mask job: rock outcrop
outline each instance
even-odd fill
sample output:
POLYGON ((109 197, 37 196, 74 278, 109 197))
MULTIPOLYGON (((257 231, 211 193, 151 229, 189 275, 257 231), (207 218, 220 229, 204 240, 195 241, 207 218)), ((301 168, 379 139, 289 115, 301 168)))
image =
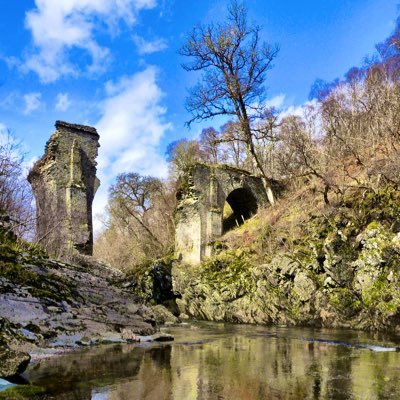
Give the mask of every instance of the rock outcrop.
POLYGON ((20 374, 25 371, 29 363, 31 358, 29 354, 22 352, 12 350, 8 347, 0 347, 0 377, 12 377, 20 374))
POLYGON ((121 272, 96 261, 92 257, 80 255, 75 257, 74 264, 49 259, 40 247, 17 240, 14 235, 0 229, 0 376, 8 376, 21 372, 29 361, 29 353, 36 349, 66 347, 130 341, 140 335, 152 335, 158 330, 155 318, 151 309, 142 304, 141 300, 131 288, 131 281, 121 272))
POLYGON ((28 176, 28 180, 32 186, 36 201, 37 217, 37 239, 50 254, 57 257, 70 255, 77 252, 88 255, 92 255, 93 247, 92 204, 94 196, 99 185, 99 181, 96 176, 96 160, 99 144, 99 135, 94 127, 85 126, 56 121, 56 131, 47 142, 44 155, 33 167, 28 176))
MULTIPOLYGON (((278 325, 304 325, 322 327, 336 327, 384 331, 400 332, 400 229, 398 220, 400 213, 400 192, 398 188, 390 185, 372 190, 355 190, 340 207, 332 208, 326 214, 311 217, 302 227, 301 236, 291 243, 289 250, 285 247, 273 254, 264 254, 265 262, 258 261, 250 244, 247 249, 242 243, 238 249, 220 249, 215 256, 198 267, 190 267, 176 263, 172 270, 174 291, 178 297, 176 301, 181 313, 187 316, 205 320, 278 325)), ((267 241, 266 235, 253 240, 267 241)))
POLYGON ((79 266, 48 260, 21 259, 18 265, 4 264, 0 262, 0 316, 18 328, 18 334, 23 341, 42 347, 73 346, 85 343, 89 344, 124 341, 122 333, 128 330, 134 335, 149 335, 157 331, 156 324, 151 310, 141 304, 137 296, 130 290, 125 288, 124 275, 115 270, 92 261, 88 262, 82 261, 79 266))
POLYGON ((31 358, 27 353, 10 348, 10 346, 21 344, 23 340, 22 336, 18 329, 6 320, 0 317, 0 377, 12 377, 22 373, 25 370, 29 363, 31 358))

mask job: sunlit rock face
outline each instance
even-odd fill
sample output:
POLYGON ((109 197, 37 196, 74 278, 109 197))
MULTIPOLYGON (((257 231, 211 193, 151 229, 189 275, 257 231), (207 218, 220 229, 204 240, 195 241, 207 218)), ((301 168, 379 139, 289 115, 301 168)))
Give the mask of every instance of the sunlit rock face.
POLYGON ((71 255, 76 252, 92 256, 93 246, 92 205, 94 196, 99 185, 99 181, 96 175, 96 160, 99 144, 99 136, 95 128, 61 121, 56 121, 56 131, 50 138, 45 147, 45 155, 35 164, 27 177, 32 187, 36 199, 37 219, 37 239, 51 255, 61 257, 71 255))

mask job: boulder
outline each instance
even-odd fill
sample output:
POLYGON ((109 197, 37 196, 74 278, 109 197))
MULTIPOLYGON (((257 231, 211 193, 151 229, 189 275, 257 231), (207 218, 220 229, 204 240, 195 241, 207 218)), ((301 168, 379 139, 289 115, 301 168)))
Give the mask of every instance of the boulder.
POLYGON ((21 374, 27 367, 29 363, 31 358, 29 354, 22 352, 16 351, 11 349, 7 346, 4 345, 0 347, 0 377, 10 377, 21 374))
POLYGON ((153 314, 158 325, 166 324, 174 324, 179 323, 179 319, 175 316, 164 306, 160 304, 153 307, 152 308, 153 314))

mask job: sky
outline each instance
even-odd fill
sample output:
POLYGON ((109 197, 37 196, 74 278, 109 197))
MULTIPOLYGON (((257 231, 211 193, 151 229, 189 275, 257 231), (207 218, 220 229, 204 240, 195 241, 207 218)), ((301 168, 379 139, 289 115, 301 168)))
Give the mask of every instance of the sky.
MULTIPOLYGON (((95 198, 94 213, 102 213, 107 202, 108 189, 119 173, 131 171, 165 178, 168 170, 164 151, 170 142, 184 137, 195 138, 203 128, 210 126, 219 127, 223 121, 217 120, 194 124, 189 130, 184 124, 190 117, 184 106, 188 88, 194 85, 199 75, 182 70, 181 64, 186 61, 178 52, 185 40, 186 35, 196 24, 222 20, 228 0, 0 0, 0 135, 8 130, 22 141, 29 163, 41 157, 46 142, 55 129, 54 124, 56 120, 95 126, 100 134, 100 145, 98 161, 98 174, 102 184, 95 198)), ((332 80, 341 76, 353 66, 362 64, 364 57, 373 53, 375 44, 385 39, 395 27, 398 0, 244 0, 249 12, 249 19, 262 27, 263 40, 280 46, 280 51, 266 82, 269 103, 282 110, 298 107, 307 101, 312 83, 317 79, 332 80)))

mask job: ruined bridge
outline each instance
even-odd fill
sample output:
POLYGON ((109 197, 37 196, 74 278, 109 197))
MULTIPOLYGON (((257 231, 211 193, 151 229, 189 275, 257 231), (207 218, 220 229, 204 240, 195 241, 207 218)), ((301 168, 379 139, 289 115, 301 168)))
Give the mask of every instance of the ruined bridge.
POLYGON ((61 257, 71 255, 75 252, 91 255, 93 250, 92 202, 100 183, 96 175, 96 160, 99 144, 99 136, 95 128, 88 126, 73 124, 62 121, 56 121, 56 132, 51 136, 46 145, 43 157, 35 163, 28 175, 28 180, 32 187, 36 202, 37 226, 37 241, 53 256, 61 257))
MULTIPOLYGON (((76 252, 91 255, 93 247, 92 204, 99 182, 96 176, 96 160, 99 144, 99 136, 95 128, 61 121, 56 121, 56 131, 47 142, 44 155, 33 167, 28 176, 36 199, 37 215, 37 229, 38 239, 51 255, 60 256, 70 255, 76 252)), ((175 248, 178 258, 183 262, 189 264, 199 264, 203 259, 212 255, 215 241, 226 231, 242 223, 256 213, 267 201, 262 179, 243 170, 224 165, 209 165, 196 163, 183 178, 181 188, 177 195, 178 201, 176 212, 175 248), (232 215, 224 217, 224 207, 227 202, 231 206, 232 215)))
POLYGON ((213 242, 233 226, 241 223, 256 213, 258 209, 268 201, 261 178, 253 175, 246 171, 225 165, 208 165, 197 163, 189 170, 182 183, 181 189, 178 193, 178 202, 176 215, 175 251, 181 261, 188 264, 199 264, 203 259, 212 255, 213 251, 213 242), (224 211, 225 201, 229 204, 234 213, 228 218, 224 218, 224 211))

